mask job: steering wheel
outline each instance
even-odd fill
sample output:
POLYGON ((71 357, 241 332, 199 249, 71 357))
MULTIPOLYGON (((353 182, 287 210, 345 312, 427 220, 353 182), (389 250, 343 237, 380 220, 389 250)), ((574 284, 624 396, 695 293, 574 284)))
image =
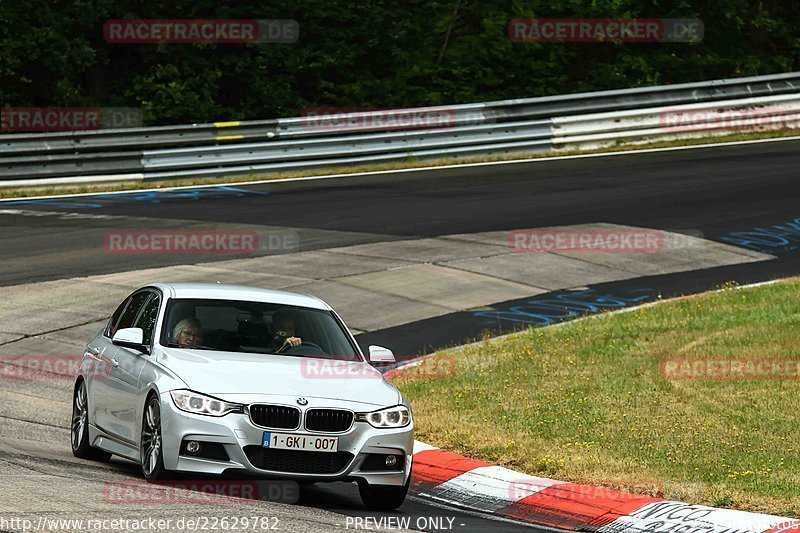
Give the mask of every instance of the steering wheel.
POLYGON ((289 349, 290 350, 294 348, 309 347, 313 348, 323 353, 326 353, 320 346, 314 343, 306 341, 302 341, 300 345, 296 346, 293 346, 289 344, 285 344, 280 348, 276 352, 276 354, 285 353, 289 353, 289 349))

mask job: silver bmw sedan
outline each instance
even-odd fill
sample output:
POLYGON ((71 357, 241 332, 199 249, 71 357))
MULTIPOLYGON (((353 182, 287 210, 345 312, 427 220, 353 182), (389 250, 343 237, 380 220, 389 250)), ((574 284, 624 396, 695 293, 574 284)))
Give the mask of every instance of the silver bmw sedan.
POLYGON ((410 405, 373 365, 394 363, 392 351, 372 345, 366 358, 355 340, 336 312, 322 300, 311 296, 248 287, 213 284, 154 284, 136 290, 120 304, 107 323, 88 343, 74 387, 71 439, 74 456, 107 462, 113 454, 138 462, 146 479, 152 482, 168 479, 177 472, 214 475, 242 473, 301 481, 357 481, 363 503, 370 509, 390 510, 399 507, 406 497, 412 469, 413 419, 410 405))

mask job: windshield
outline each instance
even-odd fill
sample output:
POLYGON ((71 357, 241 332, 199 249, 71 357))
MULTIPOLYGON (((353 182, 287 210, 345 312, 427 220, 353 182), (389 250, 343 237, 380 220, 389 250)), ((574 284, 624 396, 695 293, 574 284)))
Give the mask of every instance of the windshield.
POLYGON ((165 346, 220 351, 272 354, 300 357, 310 357, 354 361, 362 360, 345 331, 344 327, 331 311, 259 302, 203 299, 172 299, 168 304, 162 329, 161 344, 165 346))

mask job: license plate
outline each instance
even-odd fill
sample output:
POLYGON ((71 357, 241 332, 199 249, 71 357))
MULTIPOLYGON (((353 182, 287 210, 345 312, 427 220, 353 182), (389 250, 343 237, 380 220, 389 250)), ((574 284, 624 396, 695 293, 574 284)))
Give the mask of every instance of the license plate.
POLYGON ((264 432, 262 439, 262 447, 273 449, 296 450, 326 452, 336 452, 338 449, 338 437, 307 435, 302 435, 268 432, 264 432))

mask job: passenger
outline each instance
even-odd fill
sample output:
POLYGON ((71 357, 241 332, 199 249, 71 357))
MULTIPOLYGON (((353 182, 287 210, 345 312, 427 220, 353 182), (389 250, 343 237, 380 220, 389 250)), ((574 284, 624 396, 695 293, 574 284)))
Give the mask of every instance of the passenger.
POLYGON ((173 331, 172 342, 183 348, 190 348, 202 345, 203 339, 202 324, 195 318, 185 318, 176 325, 173 331))
POLYGON ((268 326, 268 331, 271 338, 270 345, 274 353, 278 353, 286 348, 300 346, 302 343, 302 339, 294 336, 295 330, 294 320, 287 312, 278 310, 272 317, 272 321, 268 326))

